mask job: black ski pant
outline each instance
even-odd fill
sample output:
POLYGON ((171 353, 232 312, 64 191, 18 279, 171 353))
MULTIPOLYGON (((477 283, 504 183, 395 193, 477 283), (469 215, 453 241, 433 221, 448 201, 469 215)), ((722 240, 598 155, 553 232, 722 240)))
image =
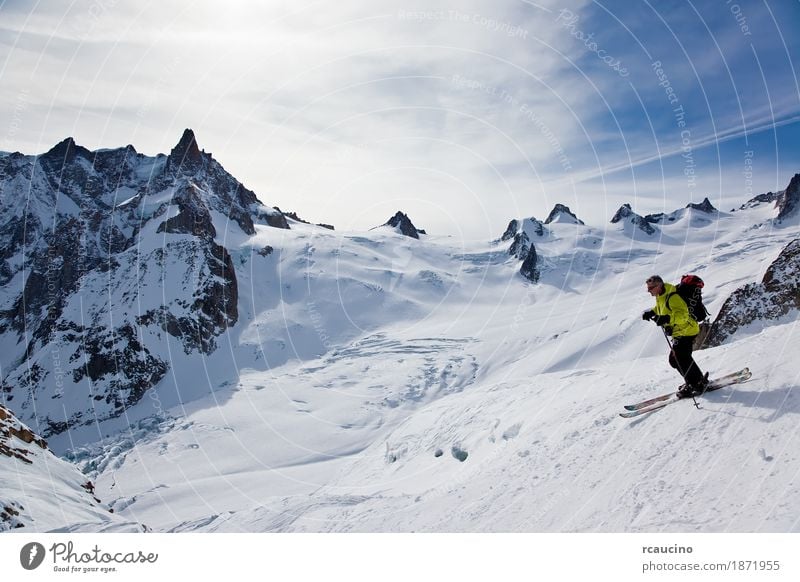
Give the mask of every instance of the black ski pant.
POLYGON ((674 337, 672 344, 673 348, 669 356, 669 363, 674 368, 683 376, 687 384, 693 387, 699 387, 704 379, 703 373, 692 357, 693 343, 696 336, 674 337))

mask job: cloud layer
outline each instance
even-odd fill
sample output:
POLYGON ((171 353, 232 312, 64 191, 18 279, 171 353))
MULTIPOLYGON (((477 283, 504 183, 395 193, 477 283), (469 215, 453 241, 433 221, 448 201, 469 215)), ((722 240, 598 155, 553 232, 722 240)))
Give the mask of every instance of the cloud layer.
POLYGON ((800 90, 792 61, 799 43, 789 29, 799 10, 788 2, 741 6, 733 3, 584 2, 313 2, 225 3, 93 1, 57 7, 7 1, 0 7, 1 150, 39 153, 70 134, 89 149, 130 144, 149 154, 169 150, 186 126, 194 129, 202 146, 267 202, 343 229, 363 229, 379 224, 400 208, 429 231, 470 238, 497 237, 511 217, 546 214, 555 202, 568 203, 578 214, 602 224, 622 202, 633 202, 643 211, 670 209, 709 196, 717 205, 743 198, 745 158, 753 162, 756 191, 781 188, 800 167, 797 142, 800 90))

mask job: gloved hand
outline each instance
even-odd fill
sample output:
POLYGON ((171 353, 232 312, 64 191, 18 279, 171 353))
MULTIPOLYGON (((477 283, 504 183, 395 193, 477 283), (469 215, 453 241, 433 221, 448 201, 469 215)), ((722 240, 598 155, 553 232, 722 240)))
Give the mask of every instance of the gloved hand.
POLYGON ((670 316, 666 315, 659 315, 654 318, 655 323, 659 326, 665 326, 669 324, 670 322, 670 316))
POLYGON ((642 317, 643 320, 646 321, 653 320, 656 316, 654 310, 650 310, 643 312, 642 317))

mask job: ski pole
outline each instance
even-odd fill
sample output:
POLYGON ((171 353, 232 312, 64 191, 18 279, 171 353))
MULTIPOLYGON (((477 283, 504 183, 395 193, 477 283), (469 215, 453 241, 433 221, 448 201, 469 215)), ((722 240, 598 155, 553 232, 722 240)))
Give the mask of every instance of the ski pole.
POLYGON ((669 338, 669 336, 664 328, 665 327, 659 327, 662 331, 666 341, 668 344, 670 348, 670 350, 673 354, 674 356, 674 348, 672 343, 669 338))

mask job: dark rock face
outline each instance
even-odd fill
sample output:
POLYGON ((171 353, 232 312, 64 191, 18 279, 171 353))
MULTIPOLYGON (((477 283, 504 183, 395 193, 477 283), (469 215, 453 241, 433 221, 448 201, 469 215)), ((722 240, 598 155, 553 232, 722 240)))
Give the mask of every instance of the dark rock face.
MULTIPOLYGON (((72 357, 83 359, 85 364, 73 368, 71 380, 76 385, 89 379, 96 384, 104 385, 105 389, 94 397, 94 407, 97 408, 100 401, 104 403, 100 410, 106 409, 105 418, 114 418, 124 413, 127 407, 134 405, 143 397, 147 390, 159 383, 170 369, 168 363, 155 355, 138 341, 137 330, 132 324, 128 323, 120 327, 112 330, 98 326, 73 330, 82 340, 82 349, 76 350, 72 357)), ((49 419, 40 425, 45 436, 57 434, 76 424, 82 424, 88 415, 76 410, 67 421, 49 419)))
POLYGON ((74 162, 77 157, 81 157, 85 159, 91 159, 92 155, 90 151, 76 144, 72 137, 68 137, 39 158, 41 163, 51 168, 57 169, 65 167, 74 162))
POLYGON ((179 207, 179 214, 159 224, 156 233, 164 232, 174 234, 190 234, 205 240, 213 240, 216 236, 216 231, 208 208, 204 205, 194 184, 183 184, 173 198, 173 202, 179 207))
POLYGON ((644 221, 650 224, 659 224, 671 222, 677 220, 677 217, 664 213, 657 213, 653 214, 649 214, 644 216, 644 221))
POLYGON ((215 216, 226 218, 225 229, 237 227, 250 236, 258 223, 289 229, 287 219, 279 210, 264 205, 209 154, 199 150, 193 131, 187 129, 169 156, 145 157, 131 146, 92 153, 68 138, 41 156, 0 155, 0 285, 15 281, 16 293, 8 292, 0 302, 0 335, 9 349, 0 356, 0 396, 14 407, 17 416, 48 437, 78 425, 118 416, 167 376, 175 351, 166 344, 171 337, 186 354, 209 354, 216 349, 216 338, 238 322, 238 282, 229 251, 216 242, 215 216))
POLYGON ((537 267, 538 263, 538 256, 534 245, 531 245, 529 250, 524 260, 520 269, 520 273, 526 278, 532 282, 538 282, 540 275, 540 273, 537 267))
MULTIPOLYGON (((531 236, 536 236, 541 237, 545 235, 545 228, 543 223, 535 218, 531 217, 520 222, 516 219, 511 220, 506 230, 498 242, 504 242, 516 238, 519 233, 527 233, 529 241, 531 236)), ((512 252, 512 254, 516 254, 516 252, 512 252)))
MULTIPOLYGON (((668 224, 676 221, 682 218, 686 215, 686 210, 680 209, 670 213, 659 213, 646 215, 644 219, 647 223, 654 224, 668 224)), ((690 210, 694 210, 706 214, 715 215, 719 212, 711 203, 707 197, 700 204, 692 203, 688 204, 685 208, 690 210)))
POLYGON ((394 228, 404 235, 412 238, 419 239, 420 234, 426 234, 425 230, 417 229, 406 214, 400 211, 399 211, 383 225, 394 228))
POLYGON ((754 208, 762 204, 767 203, 772 203, 777 201, 781 194, 776 192, 768 192, 756 196, 747 201, 747 202, 739 207, 739 210, 745 210, 750 208, 754 208))
POLYGON ((193 312, 199 312, 200 316, 196 321, 201 330, 199 340, 198 349, 208 354, 215 348, 213 337, 219 335, 228 328, 234 326, 238 320, 238 285, 235 271, 231 257, 227 250, 223 246, 212 243, 206 251, 211 253, 205 256, 204 264, 208 266, 211 276, 204 281, 204 286, 194 292, 195 300, 192 307, 193 312))
MULTIPOLYGON (((288 218, 293 220, 297 222, 300 222, 304 224, 313 224, 301 218, 294 212, 284 212, 283 214, 288 218)), ((322 223, 318 223, 315 225, 330 230, 335 230, 334 226, 332 225, 322 223)), ((276 206, 276 210, 279 210, 276 206)))
POLYGON ((718 316, 712 325, 705 344, 710 347, 721 345, 737 333, 739 329, 759 321, 764 325, 784 317, 791 313, 800 310, 800 239, 796 239, 786 246, 775 261, 769 267, 760 283, 750 283, 736 290, 725 302, 718 316))
POLYGON ((519 229, 519 221, 513 218, 509 223, 503 235, 501 236, 500 241, 504 242, 513 238, 517 233, 519 229))
POLYGON ((525 259, 532 244, 528 236, 525 232, 519 232, 515 234, 512 244, 509 249, 509 254, 521 260, 525 259))
POLYGON ((568 207, 562 204, 556 204, 546 220, 545 219, 544 224, 549 224, 553 222, 564 222, 581 225, 585 223, 577 217, 568 207))
POLYGON ((170 168, 173 172, 187 172, 195 170, 203 163, 203 157, 199 148, 196 142, 195 135, 191 129, 186 129, 183 134, 179 142, 172 150, 170 154, 168 163, 170 168))
POLYGON ((653 235, 656 231, 646 219, 632 211, 631 205, 626 203, 615 213, 610 222, 615 224, 618 223, 629 224, 649 235, 653 235))
POLYGON ((533 236, 543 236, 545 231, 542 223, 534 218, 522 220, 522 222, 512 219, 500 241, 513 240, 508 250, 509 254, 522 261, 520 272, 524 277, 533 282, 538 282, 540 275, 538 264, 538 255, 529 233, 533 236))
POLYGON ((231 257, 225 248, 212 242, 202 249, 201 269, 208 269, 208 275, 201 278, 201 285, 193 291, 193 300, 186 315, 178 315, 164 306, 148 311, 135 320, 140 325, 148 326, 154 324, 173 337, 180 339, 186 354, 194 352, 209 354, 217 348, 215 338, 238 321, 238 285, 231 257))
POLYGON ((635 215, 630 204, 626 203, 618 209, 618 210, 612 218, 610 222, 613 223, 618 223, 622 221, 631 216, 635 216, 635 215))
POLYGON ((779 223, 794 217, 798 216, 800 207, 800 174, 795 174, 784 192, 778 197, 776 205, 779 211, 776 219, 779 223))
POLYGON ((705 213, 712 214, 718 212, 717 210, 706 196, 703 201, 699 204, 692 203, 688 204, 686 208, 694 209, 705 213))
POLYGON ((28 464, 33 462, 29 457, 29 449, 15 445, 14 439, 17 439, 26 444, 33 444, 44 450, 48 449, 46 441, 37 435, 26 426, 19 422, 8 409, 0 404, 0 455, 11 457, 28 464))

